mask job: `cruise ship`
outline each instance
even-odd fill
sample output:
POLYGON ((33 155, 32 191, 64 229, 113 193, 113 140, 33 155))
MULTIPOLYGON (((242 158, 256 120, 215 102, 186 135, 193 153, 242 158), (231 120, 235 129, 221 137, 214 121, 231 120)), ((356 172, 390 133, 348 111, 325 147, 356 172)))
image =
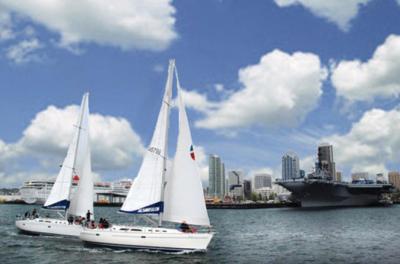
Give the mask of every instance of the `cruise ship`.
MULTIPOLYGON (((109 182, 96 182, 94 185, 94 202, 107 204, 108 203, 122 203, 126 197, 132 183, 129 179, 116 182, 111 183, 109 182)), ((54 180, 28 180, 30 181, 25 181, 19 191, 21 198, 25 203, 30 204, 44 204, 54 184, 54 180)), ((77 183, 78 179, 74 179, 71 193, 72 197, 77 187, 77 183)))
POLYGON ((44 204, 49 194, 54 183, 54 180, 30 180, 24 182, 22 187, 19 190, 19 191, 21 198, 25 203, 30 204, 44 204))
POLYGON ((313 173, 309 174, 306 178, 296 179, 277 180, 276 183, 282 186, 291 192, 294 199, 300 202, 302 207, 331 207, 354 206, 370 206, 390 203, 386 195, 394 190, 393 186, 383 181, 374 181, 366 179, 360 179, 350 182, 352 183, 343 182, 336 177, 335 163, 333 161, 333 153, 332 146, 327 144, 323 144, 318 147, 318 159, 313 173))

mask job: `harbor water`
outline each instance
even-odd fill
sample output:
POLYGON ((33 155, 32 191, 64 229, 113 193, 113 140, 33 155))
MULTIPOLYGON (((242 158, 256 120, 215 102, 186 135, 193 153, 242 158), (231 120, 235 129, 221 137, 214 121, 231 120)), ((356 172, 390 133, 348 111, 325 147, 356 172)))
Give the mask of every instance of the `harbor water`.
MULTIPOLYGON (((0 263, 4 264, 13 263, 72 263, 76 264, 107 263, 400 263, 400 251, 397 247, 400 243, 400 205, 384 207, 343 208, 320 210, 306 210, 299 208, 285 208, 237 210, 209 210, 210 219, 216 233, 206 253, 171 254, 129 250, 117 250, 101 248, 84 248, 79 240, 58 237, 32 236, 19 234, 14 226, 15 216, 33 208, 33 206, 21 205, 0 205, 0 263)), ((96 218, 103 217, 110 219, 112 223, 127 223, 131 218, 124 214, 117 213, 118 207, 95 207, 96 218)))

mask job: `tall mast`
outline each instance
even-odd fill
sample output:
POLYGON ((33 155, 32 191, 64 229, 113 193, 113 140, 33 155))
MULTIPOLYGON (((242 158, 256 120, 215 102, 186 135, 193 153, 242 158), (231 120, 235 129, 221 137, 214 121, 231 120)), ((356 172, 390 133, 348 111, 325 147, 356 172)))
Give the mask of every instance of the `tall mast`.
MULTIPOLYGON (((164 202, 164 198, 166 182, 167 163, 168 151, 168 141, 169 123, 170 107, 172 92, 173 78, 173 74, 175 66, 175 61, 176 60, 173 59, 169 60, 168 75, 167 79, 165 95, 163 99, 163 103, 165 103, 167 107, 166 123, 165 138, 164 152, 165 152, 163 159, 163 168, 161 184, 161 202, 164 202), (167 99, 169 101, 164 101, 167 99)), ((158 225, 162 227, 163 212, 160 212, 159 217, 159 221, 158 225)))
MULTIPOLYGON (((74 157, 72 167, 72 173, 76 172, 75 171, 75 168, 77 156, 78 148, 82 126, 82 122, 83 116, 87 102, 87 98, 89 94, 90 93, 85 93, 82 100, 81 106, 79 119, 79 123, 77 127, 78 131, 76 145, 75 143, 74 157)), ((72 181, 73 175, 71 175, 70 180, 71 184, 70 185, 70 189, 72 189, 72 181)), ((70 191, 68 195, 68 199, 70 202, 71 191, 70 191)), ((65 216, 67 217, 67 212, 65 216)), ((66 213, 68 210, 67 208, 66 213)))

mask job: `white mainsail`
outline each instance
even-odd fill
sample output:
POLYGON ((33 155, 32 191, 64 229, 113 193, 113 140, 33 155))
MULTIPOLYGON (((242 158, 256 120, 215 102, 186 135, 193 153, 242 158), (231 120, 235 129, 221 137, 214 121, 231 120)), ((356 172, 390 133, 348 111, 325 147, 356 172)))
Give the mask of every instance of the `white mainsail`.
POLYGON ((88 93, 86 93, 82 100, 80 122, 77 128, 80 131, 77 145, 73 173, 72 177, 79 177, 78 187, 72 199, 68 213, 75 216, 86 216, 88 209, 93 215, 93 195, 94 191, 93 180, 93 175, 91 169, 91 159, 89 139, 89 116, 88 93))
POLYGON ((167 143, 169 120, 170 105, 171 101, 173 78, 174 62, 172 59, 169 64, 167 83, 166 81, 165 91, 160 111, 154 133, 150 145, 146 152, 137 176, 134 181, 130 189, 126 199, 120 210, 122 212, 140 214, 157 213, 162 213, 164 204, 163 205, 162 196, 164 184, 163 182, 166 167, 167 149, 167 143))
MULTIPOLYGON (((72 183, 72 176, 78 175, 84 182, 91 181, 92 183, 90 167, 90 154, 88 142, 88 94, 85 94, 82 99, 80 114, 78 120, 78 126, 75 132, 71 143, 68 149, 68 151, 54 185, 44 205, 44 208, 49 209, 62 209, 67 210, 70 206, 70 195, 72 183), (82 164, 85 169, 81 170, 75 165, 82 164), (85 162, 81 162, 84 158, 85 162), (75 173, 81 173, 80 175, 75 173)), ((91 211, 93 211, 93 197, 91 197, 88 202, 91 201, 91 211)), ((91 185, 93 191, 93 182, 91 185)))
POLYGON ((178 77, 176 69, 175 70, 178 94, 179 126, 179 131, 176 152, 171 172, 168 176, 165 192, 164 200, 165 204, 165 208, 163 220, 178 223, 185 221, 191 224, 209 226, 210 224, 206 208, 205 203, 199 168, 195 160, 195 156, 193 146, 190 129, 178 77))

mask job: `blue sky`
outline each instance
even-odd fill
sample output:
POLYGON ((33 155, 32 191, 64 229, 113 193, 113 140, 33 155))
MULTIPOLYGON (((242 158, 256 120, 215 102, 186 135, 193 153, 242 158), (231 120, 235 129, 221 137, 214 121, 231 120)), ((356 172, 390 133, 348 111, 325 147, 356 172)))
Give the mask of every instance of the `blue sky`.
POLYGON ((94 137, 93 169, 103 181, 135 177, 143 149, 150 141, 164 88, 168 58, 176 59, 182 85, 187 92, 186 101, 194 141, 198 148, 200 166, 206 179, 207 162, 206 155, 212 153, 220 155, 229 169, 244 169, 249 176, 256 171, 269 171, 279 178, 281 156, 288 151, 295 151, 301 158, 301 167, 307 171, 311 169, 317 145, 322 142, 333 143, 338 169, 349 175, 352 171, 385 172, 398 169, 400 139, 398 135, 400 79, 396 74, 400 68, 400 1, 362 0, 337 1, 269 0, 240 1, 228 0, 209 0, 147 1, 125 0, 113 5, 98 1, 56 1, 52 8, 43 2, 30 0, 23 4, 15 1, 0 0, 0 75, 1 79, 0 116, 0 177, 6 186, 18 186, 24 179, 54 176, 68 146, 77 106, 84 92, 90 91, 90 111, 98 114, 93 128, 98 132, 94 137))

